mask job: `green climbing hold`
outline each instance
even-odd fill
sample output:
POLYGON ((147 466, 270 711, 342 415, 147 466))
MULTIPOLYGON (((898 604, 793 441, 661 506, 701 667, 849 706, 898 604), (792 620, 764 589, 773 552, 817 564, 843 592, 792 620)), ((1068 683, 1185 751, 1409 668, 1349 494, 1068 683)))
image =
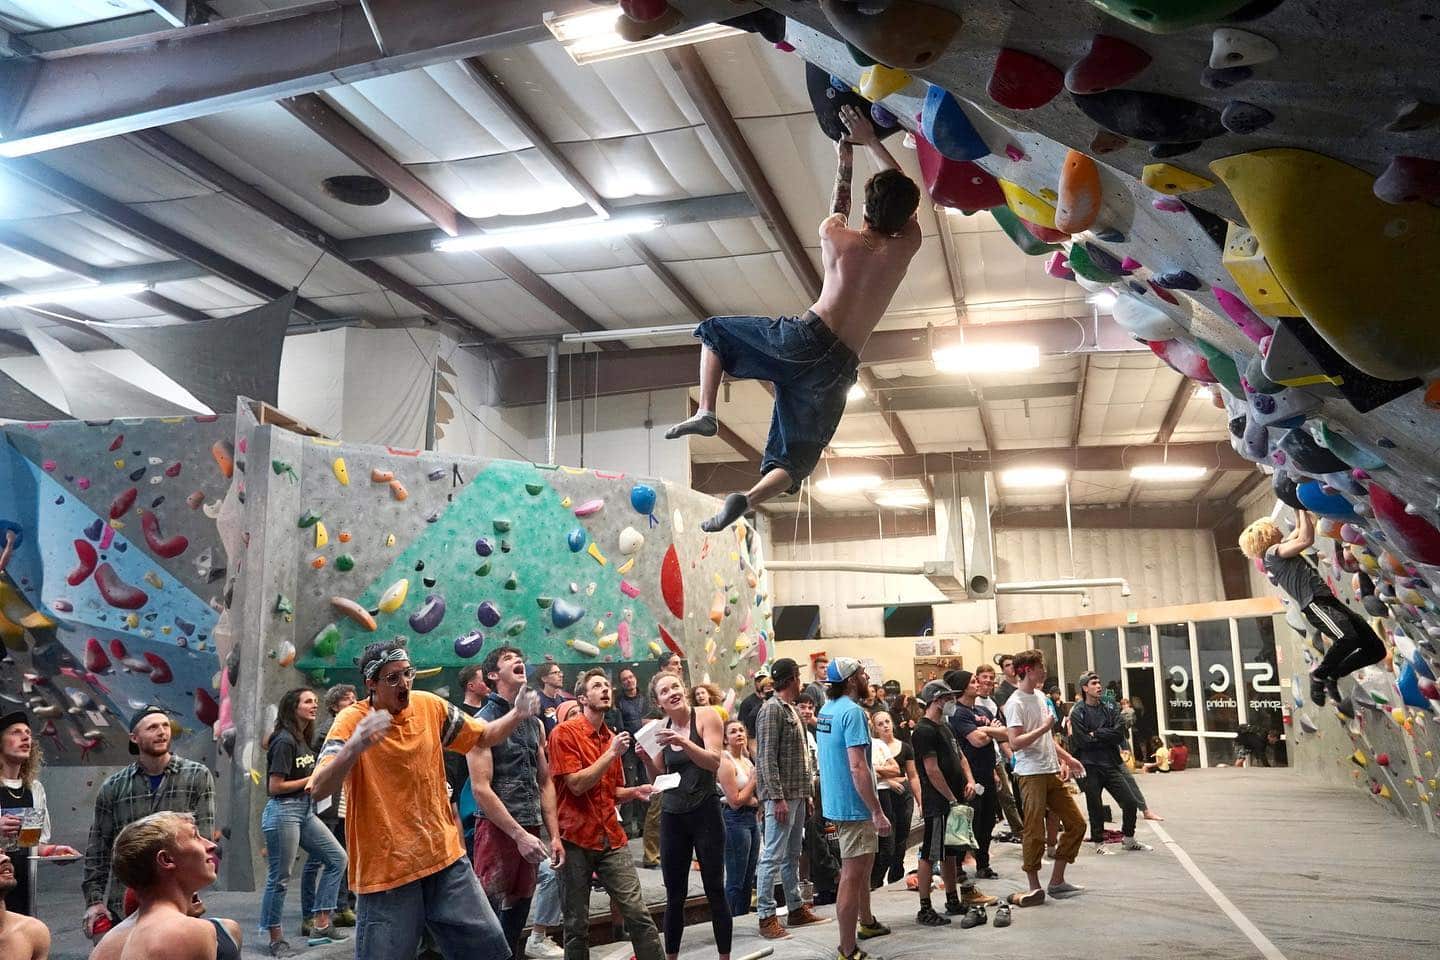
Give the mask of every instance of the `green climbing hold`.
POLYGON ((518 579, 516 574, 512 573, 505 582, 504 589, 513 591, 518 589, 518 579))
POLYGON ((289 616, 293 616, 294 612, 294 607, 292 601, 283 594, 279 594, 274 609, 276 613, 289 616))
POLYGON ((335 560, 335 565, 338 570, 342 572, 349 572, 354 568, 355 564, 354 558, 348 554, 339 554, 335 560))
POLYGON ((506 519, 495 519, 493 522, 493 526, 496 533, 504 533, 509 531, 512 525, 510 520, 506 519))
POLYGON ((280 476, 293 469, 289 464, 284 461, 275 458, 272 462, 272 470, 276 476, 280 476))
POLYGON ((300 517, 297 522, 297 526, 303 529, 312 527, 321 520, 321 516, 307 509, 300 517))
POLYGON ((528 622, 523 618, 512 621, 506 628, 505 635, 511 637, 516 636, 525 631, 528 622))
POLYGON ((487 562, 481 564, 475 571, 475 575, 480 576, 488 576, 491 572, 492 567, 491 563, 487 561, 487 562))
POLYGON ((541 596, 536 598, 537 606, 541 609, 548 609, 554 601, 553 598, 541 596))
POLYGON ((336 653, 342 637, 339 628, 332 622, 323 627, 315 636, 312 644, 315 655, 323 657, 333 657, 336 653))
POLYGON ((1020 219, 1008 206, 1000 205, 990 209, 991 214, 1006 234, 1025 255, 1032 256, 1042 255, 1062 249, 1059 245, 1044 242, 1033 234, 1029 230, 1020 219))
POLYGON ((1367 690, 1375 703, 1382 705, 1387 705, 1390 703, 1390 699, 1384 694, 1374 690, 1367 690))
POLYGON ((545 488, 543 484, 539 483, 526 483, 525 488, 528 494, 532 496, 538 496, 545 488))
POLYGON ((1091 257, 1083 244, 1076 243, 1071 246, 1067 258, 1068 266, 1077 276, 1089 281, 1101 283, 1111 283, 1118 279, 1118 275, 1112 274, 1100 268, 1091 257))
POLYGON ((1240 397, 1246 396, 1240 378, 1240 374, 1232 357, 1226 352, 1200 338, 1196 338, 1196 345, 1205 357, 1211 372, 1215 377, 1233 396, 1240 397))
POLYGON ((509 553, 512 549, 511 543, 505 539, 501 539, 499 546, 502 553, 509 553))

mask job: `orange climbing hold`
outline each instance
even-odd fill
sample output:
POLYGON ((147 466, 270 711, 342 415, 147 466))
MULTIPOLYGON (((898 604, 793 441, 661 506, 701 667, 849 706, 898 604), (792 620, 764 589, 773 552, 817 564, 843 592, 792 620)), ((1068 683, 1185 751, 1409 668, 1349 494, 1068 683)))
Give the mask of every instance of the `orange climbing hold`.
POLYGON ((373 468, 371 474, 371 479, 373 483, 388 483, 395 479, 393 471, 385 470, 378 468, 373 468))
POLYGON ((1098 217, 1102 200, 1100 179, 1097 165, 1091 158, 1076 150, 1069 150, 1062 165, 1055 217, 1055 228, 1069 234, 1076 234, 1088 229, 1098 217))
POLYGON ((391 479, 388 484, 393 497, 397 501, 405 501, 408 497, 408 491, 402 483, 397 479, 391 479))

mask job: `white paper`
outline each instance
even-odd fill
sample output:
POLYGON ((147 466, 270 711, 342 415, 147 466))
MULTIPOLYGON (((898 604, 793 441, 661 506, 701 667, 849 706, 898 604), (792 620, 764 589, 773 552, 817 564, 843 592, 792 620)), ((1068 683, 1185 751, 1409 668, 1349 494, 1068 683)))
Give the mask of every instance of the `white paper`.
POLYGON ((664 720, 657 719, 649 722, 636 733, 634 739, 635 744, 647 754, 652 757, 660 757, 661 749, 658 739, 659 732, 664 728, 664 720))
POLYGON ((681 778, 679 773, 672 773, 657 776, 652 784, 654 793, 659 793, 672 788, 679 786, 681 778))
POLYGON ((323 798, 316 802, 315 807, 315 812, 317 815, 322 814, 333 804, 334 796, 332 795, 323 798))

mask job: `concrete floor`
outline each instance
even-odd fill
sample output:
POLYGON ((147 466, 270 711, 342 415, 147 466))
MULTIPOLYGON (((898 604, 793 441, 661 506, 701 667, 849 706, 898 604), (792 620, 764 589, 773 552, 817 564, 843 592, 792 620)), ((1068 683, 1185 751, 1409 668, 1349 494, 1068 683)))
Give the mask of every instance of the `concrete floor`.
MULTIPOLYGON (((1142 785, 1153 806, 1168 818, 1161 826, 1173 846, 1143 823, 1137 833, 1156 850, 1101 858, 1085 848, 1069 879, 1089 888, 1081 898, 1016 912, 1011 928, 919 928, 914 925, 915 896, 898 887, 875 893, 874 912, 896 932, 863 945, 875 956, 898 960, 930 958, 961 950, 969 957, 1117 958, 1171 960, 1179 954, 1189 960, 1349 958, 1410 960, 1435 954, 1434 918, 1440 914, 1440 892, 1433 883, 1440 844, 1368 802, 1360 792, 1319 786, 1283 769, 1217 769, 1143 778, 1142 785), (1181 864, 1186 856, 1232 910, 1228 914, 1181 864), (1241 930, 1251 923, 1259 945, 1241 930)), ((42 881, 42 916, 55 932, 54 959, 83 960, 89 948, 79 933, 78 866, 64 874, 52 866, 42 881)), ((791 960, 834 960, 835 925, 826 923, 776 945, 776 956, 791 960)), ((206 898, 214 914, 237 917, 246 929, 246 955, 262 955, 251 932, 258 912, 258 894, 213 892, 206 898)), ((982 885, 997 896, 1019 889, 1019 845, 996 844, 995 867, 1005 879, 982 885)), ((738 959, 771 944, 757 938, 753 916, 737 919, 733 956, 738 959)), ((714 957, 710 928, 707 923, 687 929, 681 957, 714 957)), ((301 956, 317 960, 352 956, 349 944, 305 949, 301 956)), ((630 954, 616 945, 594 949, 597 960, 630 954)), ((640 871, 646 889, 659 891, 659 871, 640 871)))

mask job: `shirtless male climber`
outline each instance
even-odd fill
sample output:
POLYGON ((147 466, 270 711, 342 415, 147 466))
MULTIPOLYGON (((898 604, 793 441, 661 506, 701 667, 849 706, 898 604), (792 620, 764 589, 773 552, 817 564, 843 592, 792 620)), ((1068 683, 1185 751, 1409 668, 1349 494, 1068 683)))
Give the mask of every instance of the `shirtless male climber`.
POLYGON ((837 143, 838 164, 831 214, 820 225, 824 278, 820 296, 802 318, 773 318, 749 316, 712 317, 699 324, 694 335, 702 341, 699 410, 666 433, 667 440, 687 435, 714 436, 718 431, 715 409, 722 372, 734 378, 770 381, 774 386, 774 408, 759 480, 748 492, 728 495, 720 512, 700 525, 707 533, 723 529, 754 507, 783 492, 794 492, 813 470, 843 417, 848 391, 856 380, 861 350, 885 312, 922 241, 916 215, 920 193, 876 135, 870 121, 852 107, 844 107, 840 116, 850 136, 837 143), (863 229, 850 229, 853 142, 866 145, 883 169, 866 182, 863 229))

